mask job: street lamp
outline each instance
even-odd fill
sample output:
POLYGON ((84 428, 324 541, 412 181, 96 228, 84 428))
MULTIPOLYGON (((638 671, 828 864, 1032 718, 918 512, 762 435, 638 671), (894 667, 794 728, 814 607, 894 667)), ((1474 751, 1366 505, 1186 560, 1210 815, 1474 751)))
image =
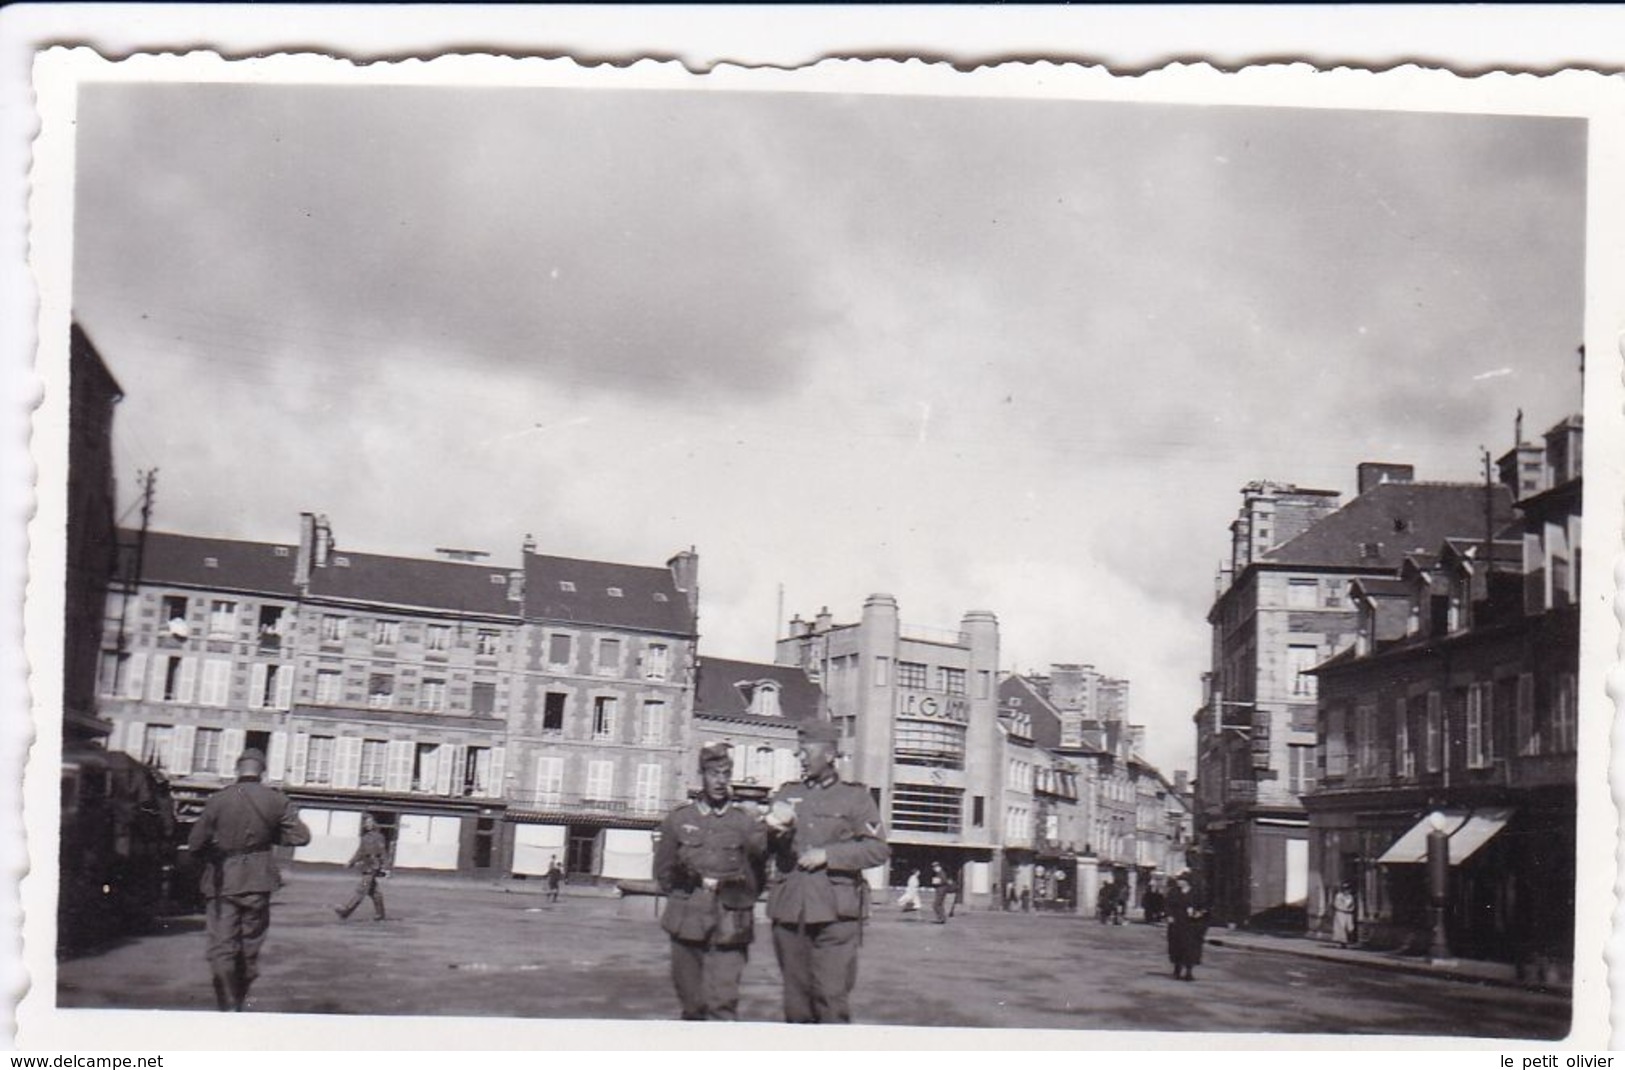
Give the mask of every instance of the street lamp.
POLYGON ((1427 865, 1432 927, 1429 955, 1430 961, 1439 962, 1450 960, 1450 954, 1445 922, 1449 880, 1449 837, 1446 831, 1447 819, 1440 811, 1434 811, 1428 817, 1429 831, 1427 835, 1427 865))

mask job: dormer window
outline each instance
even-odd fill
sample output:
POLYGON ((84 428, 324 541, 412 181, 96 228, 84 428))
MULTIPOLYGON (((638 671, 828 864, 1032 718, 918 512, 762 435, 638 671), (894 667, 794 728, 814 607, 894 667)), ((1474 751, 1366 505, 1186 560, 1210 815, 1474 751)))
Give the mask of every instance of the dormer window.
POLYGON ((609 597, 618 598, 623 597, 623 592, 621 587, 610 587, 605 591, 609 597))
POLYGON ((489 579, 489 582, 493 585, 505 585, 507 581, 506 577, 501 574, 492 574, 489 579))
POLYGON ((576 591, 576 586, 573 581, 561 580, 559 583, 559 588, 561 592, 571 593, 576 591))
POLYGON ((663 592, 654 592, 653 597, 654 601, 664 603, 669 601, 668 596, 663 592))
POLYGON ((746 699, 749 713, 760 716, 781 717, 783 713, 780 703, 779 686, 775 681, 763 680, 761 681, 741 681, 736 685, 746 699))
POLYGON ((218 557, 204 557, 204 567, 212 569, 218 568, 219 564, 218 557))
POLYGON ((350 559, 346 556, 334 556, 333 561, 334 567, 349 568, 351 563, 350 559))

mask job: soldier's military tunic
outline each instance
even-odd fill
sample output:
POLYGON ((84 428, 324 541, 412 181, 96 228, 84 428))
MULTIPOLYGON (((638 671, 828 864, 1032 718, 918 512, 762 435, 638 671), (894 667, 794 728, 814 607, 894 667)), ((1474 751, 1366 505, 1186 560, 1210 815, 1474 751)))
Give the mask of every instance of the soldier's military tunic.
POLYGON ((375 919, 383 920, 386 916, 384 899, 378 881, 387 868, 387 841, 382 833, 375 828, 362 833, 358 846, 348 865, 360 867, 361 877, 351 897, 344 906, 336 909, 339 915, 347 918, 365 898, 371 897, 375 919))
POLYGON ((856 979, 857 955, 868 890, 861 870, 884 863, 889 855, 878 810, 868 790, 861 783, 841 782, 833 769, 821 779, 787 783, 774 794, 772 802, 787 801, 796 809, 793 827, 769 837, 776 875, 769 891, 768 914, 772 921, 775 950, 783 976, 786 1021, 795 1023, 850 1022, 849 995, 856 979), (822 847, 828 864, 819 870, 796 869, 797 859, 808 850, 822 847))
POLYGON ((207 954, 220 1009, 241 1009, 249 987, 258 974, 257 960, 270 921, 270 898, 278 883, 272 849, 276 844, 303 845, 310 841, 311 833, 298 816, 297 809, 283 793, 254 779, 241 779, 211 795, 188 837, 188 852, 203 863, 201 879, 206 905, 207 954))
POLYGON ((766 848, 766 829, 754 814, 731 800, 714 807, 704 797, 673 810, 662 822, 654 863, 655 880, 668 898, 661 924, 671 937, 672 975, 685 1019, 736 1020, 740 979, 753 935, 753 911, 759 893, 766 848), (705 886, 706 877, 716 882, 714 889, 705 886))

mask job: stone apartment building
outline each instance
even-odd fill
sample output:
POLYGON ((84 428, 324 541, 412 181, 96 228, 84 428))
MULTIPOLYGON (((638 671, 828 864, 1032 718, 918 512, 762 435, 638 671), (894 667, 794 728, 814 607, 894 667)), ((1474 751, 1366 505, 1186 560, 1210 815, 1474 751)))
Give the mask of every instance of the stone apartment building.
MULTIPOLYGON (((822 718, 823 693, 800 667, 701 656, 696 669, 694 708, 694 735, 698 743, 723 742, 731 745, 734 759, 733 788, 739 798, 764 799, 781 784, 800 778, 801 768, 797 750, 799 725, 822 718)), ((689 773, 695 789, 699 786, 698 770, 689 773)))
POLYGON ((303 514, 297 543, 261 543, 160 532, 125 532, 121 589, 109 599, 99 683, 103 712, 111 723, 110 746, 162 767, 185 814, 230 779, 236 756, 250 746, 267 752, 269 777, 299 802, 314 838, 293 857, 306 862, 344 862, 355 845, 362 813, 371 813, 390 837, 396 867, 484 874, 541 873, 554 854, 574 873, 599 877, 646 876, 652 827, 683 791, 681 754, 688 743, 696 560, 680 553, 663 569, 538 556, 527 543, 517 568, 483 564, 477 554, 453 552, 454 560, 393 557, 341 549, 325 517, 303 514))
POLYGON ((1518 518, 1485 540, 1453 539, 1409 557, 1398 578, 1354 580, 1350 591, 1359 616, 1357 644, 1315 671, 1320 681, 1318 727, 1322 769, 1317 787, 1303 798, 1311 821, 1311 928, 1326 927, 1330 892, 1345 880, 1355 887, 1362 940, 1374 946, 1427 948, 1431 926, 1426 859, 1427 834, 1436 822, 1449 837, 1447 933, 1453 954, 1553 966, 1572 960, 1576 829, 1575 771, 1578 722, 1579 560, 1581 422, 1574 416, 1550 429, 1544 448, 1520 442, 1500 466, 1506 488, 1518 494, 1518 518), (1528 480, 1529 455, 1541 457, 1539 479, 1528 480))
POLYGON ((1346 592, 1351 578, 1397 578, 1409 554, 1433 552, 1449 538, 1472 538, 1509 520, 1511 497, 1506 488, 1469 484, 1415 482, 1411 466, 1367 463, 1357 469, 1358 496, 1340 507, 1336 493, 1269 483, 1248 484, 1232 534, 1232 559, 1220 573, 1217 595, 1207 618, 1212 630, 1211 665, 1204 677, 1204 705, 1196 712, 1197 776, 1196 816, 1202 874, 1219 920, 1234 923, 1261 921, 1304 908, 1310 897, 1308 818, 1300 797, 1314 786, 1316 774, 1316 678, 1309 670, 1354 643, 1359 617, 1346 592))

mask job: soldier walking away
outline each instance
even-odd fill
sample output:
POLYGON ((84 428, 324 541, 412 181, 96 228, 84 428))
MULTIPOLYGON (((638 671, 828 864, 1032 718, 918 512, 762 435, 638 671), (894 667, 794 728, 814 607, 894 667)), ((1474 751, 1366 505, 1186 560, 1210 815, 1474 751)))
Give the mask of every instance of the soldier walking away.
POLYGON ((260 782, 267 764, 261 750, 245 750, 236 763, 237 780, 210 797, 188 838, 188 852, 203 863, 201 886, 206 903, 207 954, 219 1011, 242 1011, 249 989, 258 974, 257 959, 269 926, 271 894, 277 885, 277 871, 271 851, 276 844, 303 845, 310 841, 311 833, 298 816, 297 809, 282 792, 260 782))
POLYGON ((934 923, 939 924, 946 924, 947 918, 946 904, 950 891, 950 882, 945 870, 939 862, 932 862, 931 882, 933 890, 933 901, 934 923))
POLYGON ((728 744, 707 744, 700 751, 701 797, 672 811, 661 824, 654 865, 655 879, 667 899, 661 925, 671 938, 672 976, 685 1020, 736 1020, 740 980, 754 933, 753 918, 767 846, 767 832, 759 817, 733 802, 730 785, 733 765, 728 744))
POLYGON ((375 820, 370 814, 362 815, 360 843, 348 864, 349 868, 360 867, 361 877, 349 901, 345 905, 333 908, 340 919, 347 919, 365 898, 371 897, 375 921, 384 921, 386 917, 384 899, 378 881, 387 876, 387 843, 375 820))
POLYGON ((834 725, 819 721, 801 727, 799 752, 804 779, 781 786, 773 795, 767 821, 776 874, 767 899, 775 950, 783 977, 785 1018, 790 1023, 850 1022, 849 994, 855 982, 862 920, 866 913, 868 888, 862 870, 885 863, 889 855, 878 810, 868 790, 861 784, 840 781, 834 765, 840 736, 834 725))
POLYGON ((547 887, 547 897, 549 902, 558 903, 560 886, 564 875, 556 856, 552 856, 545 876, 547 887))

